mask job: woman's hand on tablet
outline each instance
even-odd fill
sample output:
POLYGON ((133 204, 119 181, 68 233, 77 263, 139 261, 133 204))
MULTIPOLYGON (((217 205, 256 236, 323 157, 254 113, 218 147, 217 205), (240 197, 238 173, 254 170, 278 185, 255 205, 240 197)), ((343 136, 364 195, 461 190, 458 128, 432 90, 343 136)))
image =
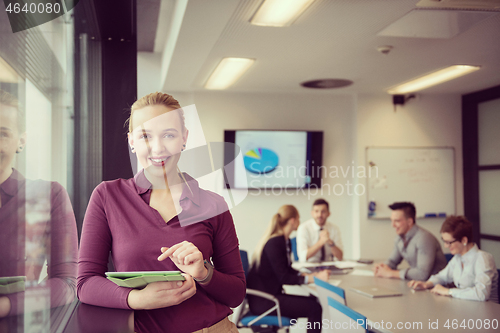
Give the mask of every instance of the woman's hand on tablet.
POLYGON ((191 297, 196 293, 196 285, 192 277, 187 274, 183 274, 186 280, 185 281, 163 282, 156 282, 150 283, 144 288, 142 290, 134 289, 129 293, 127 300, 129 307, 135 310, 143 310, 163 308, 179 304, 191 297))
POLYGON ((162 247, 161 250, 162 254, 158 258, 159 262, 169 257, 181 271, 189 274, 196 279, 201 280, 207 276, 208 272, 207 268, 204 265, 204 260, 203 255, 195 245, 184 240, 183 242, 176 244, 169 248, 167 247, 162 247))

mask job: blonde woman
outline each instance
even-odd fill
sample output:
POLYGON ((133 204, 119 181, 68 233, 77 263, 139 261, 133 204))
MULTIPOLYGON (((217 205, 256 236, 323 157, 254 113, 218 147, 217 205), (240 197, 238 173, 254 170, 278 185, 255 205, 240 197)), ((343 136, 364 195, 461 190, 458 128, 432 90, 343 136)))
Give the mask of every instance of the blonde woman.
POLYGON ((177 333, 204 332, 238 333, 236 327, 227 318, 231 312, 230 307, 235 307, 241 303, 245 294, 245 280, 238 247, 238 241, 231 215, 223 198, 211 192, 199 188, 196 180, 178 170, 177 163, 188 139, 188 131, 185 126, 183 112, 178 102, 171 95, 153 92, 132 104, 128 137, 129 144, 144 169, 133 178, 103 182, 93 191, 84 220, 78 268, 78 297, 84 303, 113 308, 134 309, 134 326, 136 332, 172 332, 177 333), (166 271, 181 270, 185 278, 185 282, 160 282, 150 283, 142 290, 120 287, 106 279, 107 259, 110 251, 117 271, 166 271))
MULTIPOLYGON (((300 223, 300 217, 296 208, 291 205, 283 205, 272 218, 270 226, 253 255, 252 266, 247 277, 247 286, 252 289, 263 291, 273 295, 279 300, 281 315, 291 318, 307 317, 311 327, 307 332, 321 332, 322 308, 315 297, 307 297, 283 294, 283 284, 295 285, 313 282, 314 275, 327 282, 330 273, 326 270, 312 274, 303 274, 292 268, 290 258, 291 248, 289 237, 292 231, 297 230, 300 223)), ((249 296, 249 303, 252 313, 263 313, 274 305, 270 300, 249 296)))

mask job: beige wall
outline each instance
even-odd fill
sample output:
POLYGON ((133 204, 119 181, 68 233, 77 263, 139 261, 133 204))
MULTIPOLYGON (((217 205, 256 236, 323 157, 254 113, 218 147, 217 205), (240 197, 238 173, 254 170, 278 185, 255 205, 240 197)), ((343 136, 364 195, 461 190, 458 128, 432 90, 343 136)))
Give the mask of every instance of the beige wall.
MULTIPOLYGON (((356 122, 354 96, 326 94, 311 95, 271 94, 243 94, 210 92, 188 94, 173 93, 183 106, 195 103, 207 141, 223 141, 224 129, 263 129, 324 130, 324 147, 323 164, 328 165, 351 166, 355 153, 355 126, 356 122)), ((281 205, 292 204, 297 207, 301 215, 301 220, 304 221, 310 217, 311 202, 320 196, 326 198, 331 204, 331 219, 340 227, 348 256, 352 253, 352 215, 352 199, 347 195, 338 196, 326 189, 338 183, 344 184, 346 180, 337 178, 326 178, 323 194, 317 191, 288 191, 289 195, 282 193, 258 193, 250 191, 246 199, 239 205, 231 210, 234 220, 242 249, 252 252, 269 223, 270 219, 281 205)))
MULTIPOLYGON (((377 96, 369 95, 360 95, 358 99, 357 116, 357 155, 360 163, 365 163, 365 146, 450 146, 455 148, 456 192, 457 213, 463 214, 463 186, 461 124, 461 97, 457 95, 423 95, 416 100, 411 100, 403 107, 399 107, 395 113, 390 96, 384 95, 377 96)), ((359 206, 360 252, 363 257, 378 258, 384 258, 388 256, 392 247, 392 241, 395 234, 388 220, 377 220, 367 219, 367 201, 366 195, 359 198, 359 206)), ((427 229, 440 239, 439 231, 444 218, 418 219, 417 224, 427 229)))
MULTIPOLYGON (((383 93, 377 95, 349 94, 340 92, 292 94, 207 92, 170 92, 184 105, 196 105, 205 136, 207 141, 222 141, 224 129, 267 129, 324 130, 323 164, 327 167, 340 167, 365 166, 365 146, 450 146, 455 148, 457 214, 463 214, 463 183, 461 129, 461 97, 457 95, 430 95, 422 94, 394 112, 391 96, 383 93)), ((332 214, 330 219, 340 227, 344 244, 345 258, 367 258, 382 259, 389 255, 395 235, 389 220, 372 220, 367 218, 367 195, 347 195, 347 183, 365 185, 367 180, 340 176, 327 175, 322 191, 298 191, 286 194, 249 192, 247 198, 240 204, 231 210, 242 249, 252 252, 266 228, 272 216, 282 204, 293 204, 299 209, 302 222, 310 217, 311 202, 316 198, 323 197, 330 201, 332 214), (335 184, 338 191, 342 185, 345 190, 341 196, 332 189, 335 184)), ((439 238, 439 231, 443 218, 417 220, 419 225, 429 230, 439 238)), ((139 86, 148 87, 151 83, 142 81, 149 75, 140 75, 139 86)), ((144 73, 152 71, 149 67, 144 73)))

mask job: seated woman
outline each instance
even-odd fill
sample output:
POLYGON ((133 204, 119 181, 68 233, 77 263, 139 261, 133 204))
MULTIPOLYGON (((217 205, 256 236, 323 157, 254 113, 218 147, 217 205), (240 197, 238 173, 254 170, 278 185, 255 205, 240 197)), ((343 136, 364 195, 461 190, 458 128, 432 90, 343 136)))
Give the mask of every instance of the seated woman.
MULTIPOLYGON (((26 138, 24 117, 14 96, 0 90, 0 222, 1 227, 0 238, 0 278, 4 289, 0 295, 0 318, 28 312, 35 312, 67 304, 73 301, 76 295, 76 285, 77 253, 78 245, 76 223, 70 200, 66 191, 59 183, 42 180, 28 180, 17 170, 12 167, 15 155, 22 153, 26 143, 26 138)), ((17 328, 11 327, 9 331, 17 331, 17 328)))
MULTIPOLYGON (((290 258, 291 248, 289 237, 292 231, 297 230, 300 223, 298 210, 292 205, 283 205, 272 218, 270 226, 253 254, 252 265, 247 277, 247 284, 248 288, 259 290, 273 295, 279 300, 281 315, 291 318, 307 317, 312 326, 317 323, 315 328, 308 329, 308 332, 321 332, 322 307, 315 297, 307 297, 283 294, 283 284, 295 285, 313 282, 314 275, 327 282, 330 272, 326 270, 311 274, 302 274, 291 267, 291 262, 290 258)), ((267 299, 248 295, 250 309, 253 313, 258 314, 265 312, 275 304, 267 299)))
POLYGON ((450 251, 454 256, 445 268, 438 273, 432 276, 426 281, 411 281, 407 284, 414 289, 431 289, 434 294, 449 296, 456 298, 480 301, 485 301, 489 300, 498 304, 498 272, 492 255, 479 249, 476 244, 470 241, 472 238, 472 223, 463 216, 450 216, 444 222, 441 228, 441 236, 445 246, 449 247, 450 251), (449 288, 445 286, 453 283, 455 285, 449 288))
POLYGON ((238 333, 236 326, 228 320, 231 308, 239 305, 245 297, 245 277, 241 262, 234 224, 224 199, 216 194, 199 188, 198 182, 185 173, 179 173, 177 166, 181 152, 185 149, 188 136, 184 121, 184 113, 177 100, 168 94, 154 93, 143 97, 132 105, 128 133, 130 147, 144 169, 133 178, 107 181, 97 186, 92 195, 84 218, 78 266, 78 298, 84 303, 111 308, 134 309, 134 324, 136 332, 168 332, 183 333, 200 332, 208 327, 210 332, 238 333), (106 278, 109 251, 117 271, 181 271, 186 280, 182 282, 154 282, 139 290, 118 286, 106 278))

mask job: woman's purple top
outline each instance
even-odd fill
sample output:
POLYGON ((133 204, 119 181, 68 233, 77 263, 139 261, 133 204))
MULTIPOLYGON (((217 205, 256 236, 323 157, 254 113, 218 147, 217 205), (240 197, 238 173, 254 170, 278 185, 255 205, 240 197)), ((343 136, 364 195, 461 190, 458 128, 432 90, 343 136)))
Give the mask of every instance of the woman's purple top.
POLYGON ((76 281, 78 241, 77 236, 76 223, 70 200, 66 191, 59 183, 41 180, 27 180, 15 168, 10 177, 0 185, 0 195, 2 204, 0 208, 0 277, 19 276, 26 276, 26 292, 20 292, 6 295, 10 300, 11 306, 10 316, 24 312, 25 302, 32 302, 32 296, 49 290, 50 300, 50 306, 54 307, 66 304, 74 300, 76 293, 76 281), (43 277, 44 265, 47 265, 47 278, 42 281, 43 277))
POLYGON ((231 312, 230 307, 235 307, 241 303, 245 295, 245 279, 240 257, 237 237, 231 215, 223 198, 216 194, 199 188, 198 183, 187 175, 189 186, 184 185, 180 201, 182 212, 166 223, 158 212, 148 205, 151 193, 150 184, 142 171, 134 178, 126 180, 122 179, 104 182, 97 186, 91 197, 84 220, 79 253, 77 291, 79 299, 85 303, 106 307, 129 309, 127 298, 131 289, 118 286, 105 278, 110 250, 116 271, 169 271, 178 269, 170 259, 159 262, 160 247, 169 247, 185 240, 193 243, 203 254, 204 260, 211 258, 215 268, 211 281, 206 285, 197 284, 196 294, 178 305, 160 309, 135 311, 135 331, 140 332, 192 332, 212 325, 228 316, 231 312), (179 219, 192 221, 187 225, 180 223, 179 219), (192 223, 199 216, 198 223, 192 223))

